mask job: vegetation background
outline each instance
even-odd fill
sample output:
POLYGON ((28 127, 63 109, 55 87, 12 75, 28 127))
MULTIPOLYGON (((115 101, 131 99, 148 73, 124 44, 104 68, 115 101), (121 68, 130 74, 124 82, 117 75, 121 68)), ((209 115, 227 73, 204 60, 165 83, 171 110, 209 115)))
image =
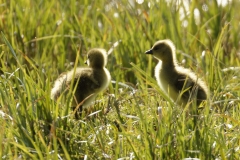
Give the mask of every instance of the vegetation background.
POLYGON ((214 0, 188 0, 146 0, 109 0, 105 1, 81 0, 44 1, 40 0, 0 0, 0 28, 1 32, 0 49, 0 124, 0 159, 149 159, 185 159, 189 158, 204 159, 222 159, 235 160, 240 157, 240 106, 239 102, 240 90, 240 27, 240 1, 236 0, 228 1, 224 4, 214 0), (162 92, 156 84, 153 73, 156 60, 144 54, 153 44, 156 40, 169 38, 176 44, 178 61, 184 66, 190 68, 206 81, 211 92, 211 98, 199 115, 187 115, 187 108, 178 108, 162 92), (60 100, 56 102, 52 101, 49 96, 54 81, 60 73, 71 69, 77 66, 84 66, 86 52, 92 47, 101 47, 111 51, 107 67, 110 71, 113 80, 108 90, 98 96, 90 115, 86 113, 80 120, 75 120, 69 105, 70 98, 60 100))

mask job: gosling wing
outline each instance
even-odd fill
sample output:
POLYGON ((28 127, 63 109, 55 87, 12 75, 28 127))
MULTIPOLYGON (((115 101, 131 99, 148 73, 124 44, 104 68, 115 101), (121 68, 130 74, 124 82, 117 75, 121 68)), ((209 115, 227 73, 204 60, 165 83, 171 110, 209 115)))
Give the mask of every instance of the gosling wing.
POLYGON ((175 85, 176 88, 179 93, 183 92, 182 93, 182 98, 187 101, 192 97, 194 96, 194 92, 192 92, 196 90, 194 89, 196 86, 194 81, 189 77, 183 74, 180 74, 177 78, 177 79, 174 85, 175 85))
POLYGON ((95 78, 94 80, 93 74, 91 70, 86 70, 88 71, 82 71, 80 75, 76 76, 74 80, 74 88, 77 84, 77 87, 75 92, 75 96, 77 99, 79 104, 82 100, 83 100, 90 95, 94 93, 100 88, 100 84, 99 83, 95 78))
POLYGON ((176 87, 179 93, 181 92, 185 92, 183 93, 182 94, 182 98, 186 101, 191 100, 195 98, 196 98, 197 105, 201 105, 199 104, 204 100, 206 100, 207 96, 206 92, 205 91, 201 85, 201 83, 203 83, 201 79, 197 79, 194 77, 187 76, 183 74, 179 75, 175 84, 176 87))

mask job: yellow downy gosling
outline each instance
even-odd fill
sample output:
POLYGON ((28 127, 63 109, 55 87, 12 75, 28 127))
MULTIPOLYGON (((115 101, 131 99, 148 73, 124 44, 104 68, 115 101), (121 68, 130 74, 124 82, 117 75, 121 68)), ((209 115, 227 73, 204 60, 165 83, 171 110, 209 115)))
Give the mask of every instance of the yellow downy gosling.
POLYGON ((95 99, 98 93, 106 89, 111 81, 111 77, 109 72, 105 67, 107 63, 107 54, 105 50, 99 48, 95 48, 90 50, 87 54, 87 59, 86 64, 88 64, 88 67, 77 67, 74 75, 74 69, 68 72, 64 73, 61 74, 56 81, 55 80, 54 86, 51 91, 51 98, 55 100, 60 96, 60 94, 66 90, 69 91, 72 79, 74 79, 73 86, 73 88, 77 85, 72 104, 72 106, 76 107, 79 104, 84 100, 85 100, 79 109, 81 111, 89 106, 90 106, 95 99))
POLYGON ((208 89, 205 83, 201 79, 196 76, 196 74, 189 70, 178 65, 176 59, 175 47, 171 40, 165 39, 167 40, 160 40, 155 43, 151 49, 145 52, 147 54, 152 54, 155 58, 159 60, 159 62, 155 68, 155 76, 158 84, 163 91, 170 96, 171 99, 179 105, 181 106, 185 106, 188 102, 190 103, 191 101, 195 99, 198 107, 201 103, 201 102, 207 99, 209 95, 208 89))

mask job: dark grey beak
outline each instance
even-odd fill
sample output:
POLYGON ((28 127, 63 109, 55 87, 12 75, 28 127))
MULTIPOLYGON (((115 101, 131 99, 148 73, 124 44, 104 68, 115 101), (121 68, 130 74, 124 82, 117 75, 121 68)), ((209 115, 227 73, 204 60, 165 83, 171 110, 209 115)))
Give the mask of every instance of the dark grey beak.
POLYGON ((148 50, 144 53, 147 54, 153 54, 153 53, 152 49, 148 50))
POLYGON ((83 63, 87 64, 87 60, 83 63))

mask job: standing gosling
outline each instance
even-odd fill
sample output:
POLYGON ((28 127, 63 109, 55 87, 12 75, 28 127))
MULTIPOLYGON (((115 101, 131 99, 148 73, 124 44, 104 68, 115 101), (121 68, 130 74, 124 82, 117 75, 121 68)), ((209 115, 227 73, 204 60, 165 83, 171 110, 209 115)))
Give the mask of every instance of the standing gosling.
MULTIPOLYGON (((69 90, 72 81, 73 79, 73 88, 77 85, 72 104, 72 106, 76 106, 83 102, 80 106, 79 110, 82 111, 82 109, 87 108, 94 101, 97 94, 107 88, 110 82, 111 78, 109 71, 105 68, 105 67, 107 63, 107 54, 105 50, 99 48, 95 48, 90 50, 87 54, 87 60, 84 64, 88 64, 89 67, 82 67, 76 68, 75 75, 74 73, 74 69, 66 73, 61 74, 57 80, 55 81, 54 86, 51 91, 51 99, 55 100, 59 97, 61 92, 64 92, 64 90, 69 90)), ((77 117, 77 113, 76 115, 76 119, 77 117)))
POLYGON ((196 98, 196 103, 198 107, 204 99, 205 101, 209 95, 208 90, 208 89, 205 83, 200 79, 191 71, 178 65, 176 59, 175 47, 171 40, 160 40, 155 43, 151 49, 145 52, 147 54, 152 54, 155 58, 159 60, 159 62, 155 68, 155 76, 157 80, 158 84, 163 91, 169 95, 171 99, 181 106, 185 106, 188 102, 190 102, 196 98))

